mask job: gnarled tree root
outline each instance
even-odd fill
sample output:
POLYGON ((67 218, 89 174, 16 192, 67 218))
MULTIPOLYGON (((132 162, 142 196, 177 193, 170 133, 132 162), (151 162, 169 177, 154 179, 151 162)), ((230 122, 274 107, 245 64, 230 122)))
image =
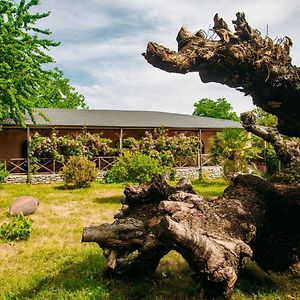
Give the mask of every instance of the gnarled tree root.
MULTIPOLYGON (((137 187, 130 186, 125 189, 126 198, 122 200, 123 206, 121 210, 115 214, 115 223, 88 227, 84 228, 82 242, 97 242, 102 249, 107 261, 106 272, 113 274, 124 274, 134 276, 141 276, 155 271, 160 259, 170 251, 174 250, 181 254, 195 273, 195 278, 200 278, 205 284, 208 294, 215 296, 221 295, 228 297, 232 294, 239 270, 242 266, 244 257, 256 256, 256 247, 258 258, 263 260, 265 254, 262 250, 265 234, 269 234, 270 224, 270 213, 279 198, 280 194, 272 185, 260 178, 249 175, 235 177, 233 184, 225 190, 223 196, 215 199, 206 199, 194 192, 190 183, 186 180, 181 180, 176 187, 169 186, 162 176, 156 175, 150 184, 137 187)), ((288 261, 286 266, 297 263, 295 256, 289 256, 294 258, 288 261)))

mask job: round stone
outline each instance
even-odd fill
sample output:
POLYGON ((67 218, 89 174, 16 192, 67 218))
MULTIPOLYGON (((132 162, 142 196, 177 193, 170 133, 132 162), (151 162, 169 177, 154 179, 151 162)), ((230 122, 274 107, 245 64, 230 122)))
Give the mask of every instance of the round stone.
POLYGON ((9 209, 9 214, 13 216, 23 213, 23 215, 28 215, 33 214, 36 210, 39 204, 39 202, 37 199, 30 196, 20 196, 12 203, 9 209))

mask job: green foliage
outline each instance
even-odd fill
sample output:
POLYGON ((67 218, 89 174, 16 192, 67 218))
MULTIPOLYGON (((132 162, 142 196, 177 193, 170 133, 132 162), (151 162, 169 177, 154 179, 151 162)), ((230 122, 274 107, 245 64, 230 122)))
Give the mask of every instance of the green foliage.
POLYGON ((47 64, 55 62, 48 52, 51 47, 60 45, 44 37, 50 35, 50 31, 34 27, 37 22, 47 17, 51 13, 31 13, 30 10, 39 5, 39 0, 33 0, 29 1, 25 0, 16 1, 10 0, 0 0, 0 120, 10 117, 18 124, 24 125, 24 121, 23 116, 27 111, 33 120, 33 108, 39 105, 50 107, 56 106, 55 101, 59 103, 58 107, 61 107, 61 102, 68 102, 71 97, 71 103, 77 106, 83 107, 83 97, 74 92, 73 88, 68 87, 68 81, 63 78, 62 72, 57 69, 52 70, 48 68, 43 69, 47 64), (57 101, 49 97, 60 95, 57 101), (46 103, 47 98, 51 103, 46 103))
POLYGON ((249 166, 258 158, 260 158, 259 154, 261 150, 252 143, 250 138, 246 131, 241 129, 228 129, 217 133, 214 139, 212 148, 212 152, 217 163, 223 166, 224 172, 225 177, 229 177, 232 173, 239 172, 249 172, 249 166))
POLYGON ((137 152, 128 151, 124 151, 124 154, 117 159, 112 168, 108 172, 106 176, 106 183, 122 182, 143 183, 149 182, 152 178, 154 174, 158 173, 162 174, 167 173, 167 168, 162 167, 159 160, 144 154, 137 152))
POLYGON ((116 149, 110 147, 112 141, 110 139, 102 138, 100 134, 93 134, 84 131, 80 134, 76 136, 69 135, 63 136, 59 136, 57 131, 53 131, 49 137, 44 137, 37 133, 33 136, 31 141, 30 148, 30 153, 31 157, 32 167, 35 168, 37 160, 43 158, 52 158, 59 162, 63 163, 67 162, 70 157, 75 156, 82 156, 86 157, 91 160, 92 158, 97 156, 106 155, 116 152, 116 149))
POLYGON ((89 161, 86 157, 80 156, 72 156, 63 168, 61 172, 61 176, 64 181, 66 186, 74 186, 79 188, 84 187, 88 187, 92 182, 96 180, 98 173, 94 162, 89 161))
POLYGON ((276 173, 271 176, 270 181, 278 183, 291 184, 299 184, 300 182, 300 169, 299 165, 296 169, 295 167, 286 168, 281 171, 276 172, 276 173))
POLYGON ((263 126, 272 127, 276 127, 278 123, 278 118, 275 116, 266 112, 260 108, 257 108, 252 111, 255 114, 256 118, 256 123, 263 126))
POLYGON ((279 160, 275 151, 272 145, 268 144, 267 143, 266 150, 266 163, 269 175, 270 174, 274 174, 277 170, 278 172, 279 166, 279 160))
POLYGON ((6 169, 4 163, 1 163, 0 161, 0 183, 4 181, 5 179, 9 174, 9 173, 6 169))
POLYGON ((28 240, 29 237, 32 230, 32 220, 26 217, 24 217, 22 213, 17 216, 13 217, 12 221, 9 223, 5 223, 1 225, 0 230, 0 237, 3 239, 11 241, 28 240))
POLYGON ((63 72, 57 68, 54 68, 54 70, 49 70, 48 73, 49 76, 47 82, 45 82, 45 85, 41 91, 41 95, 34 99, 33 107, 44 108, 87 108, 87 107, 84 101, 84 96, 76 92, 75 88, 70 85, 69 79, 65 78, 63 72))
POLYGON ((237 115, 233 110, 231 104, 227 102, 228 101, 224 98, 220 98, 215 101, 211 100, 207 98, 202 98, 202 99, 195 103, 194 104, 195 109, 194 110, 193 115, 208 117, 216 118, 233 120, 235 121, 239 121, 239 117, 237 115))
POLYGON ((133 138, 125 139, 123 143, 123 147, 130 150, 134 152, 139 152, 146 155, 159 160, 161 164, 165 166, 174 167, 179 160, 183 159, 192 158, 196 157, 199 147, 199 139, 194 136, 187 136, 183 133, 177 134, 173 136, 169 136, 167 130, 160 128, 162 129, 156 129, 152 132, 146 132, 144 137, 140 141, 133 138))

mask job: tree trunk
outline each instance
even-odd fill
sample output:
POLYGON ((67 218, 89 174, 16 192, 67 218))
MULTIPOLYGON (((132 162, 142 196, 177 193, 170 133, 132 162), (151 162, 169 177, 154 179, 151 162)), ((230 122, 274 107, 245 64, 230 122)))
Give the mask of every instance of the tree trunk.
POLYGON ((234 22, 235 32, 230 31, 225 21, 216 14, 214 18, 214 26, 212 30, 220 38, 208 37, 201 29, 196 34, 192 34, 182 27, 177 35, 178 52, 172 51, 162 46, 152 42, 148 43, 147 50, 143 55, 150 64, 165 71, 178 73, 199 72, 200 77, 203 82, 215 82, 223 84, 241 91, 247 95, 251 95, 254 104, 266 111, 278 117, 278 129, 280 133, 300 137, 300 89, 299 68, 291 64, 290 51, 293 42, 287 37, 274 41, 269 37, 263 38, 259 31, 252 29, 245 19, 245 15, 241 13, 236 13, 237 18, 234 22))
POLYGON ((255 116, 253 112, 247 112, 241 114, 241 119, 243 127, 249 132, 250 132, 261 138, 272 145, 279 159, 283 165, 282 180, 290 181, 294 183, 300 183, 300 142, 298 141, 286 140, 280 135, 276 129, 272 128, 262 127, 257 125, 255 116))
POLYGON ((227 188, 222 196, 216 199, 207 199, 195 193, 190 183, 186 180, 181 180, 175 187, 169 186, 162 176, 158 175, 153 178, 151 184, 137 187, 130 186, 125 189, 126 198, 122 200, 123 206, 121 210, 115 214, 115 223, 83 228, 82 242, 94 242, 98 243, 107 259, 106 272, 113 274, 124 274, 134 276, 140 276, 155 271, 160 259, 170 251, 175 250, 182 255, 196 275, 205 285, 207 294, 214 296, 222 295, 228 297, 232 294, 239 270, 243 266, 243 257, 254 257, 264 269, 285 270, 292 266, 296 266, 299 261, 300 249, 300 236, 299 229, 296 225, 297 215, 300 211, 299 189, 284 197, 279 190, 261 178, 250 175, 238 176, 233 179, 233 184, 227 188), (281 252, 280 257, 270 255, 265 249, 269 249, 275 245, 281 252), (280 222, 269 217, 275 214, 281 217, 280 222), (293 227, 293 238, 284 234, 290 231, 293 227), (272 239, 265 238, 272 233, 272 239), (282 212, 283 201, 286 209, 282 212), (272 232, 275 224, 276 231, 272 232))

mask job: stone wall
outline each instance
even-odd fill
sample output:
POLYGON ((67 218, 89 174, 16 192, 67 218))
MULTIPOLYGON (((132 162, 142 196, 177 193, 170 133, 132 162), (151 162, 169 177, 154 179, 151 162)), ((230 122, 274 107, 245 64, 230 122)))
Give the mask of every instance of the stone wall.
MULTIPOLYGON (((31 178, 31 183, 34 184, 43 184, 47 183, 56 182, 62 181, 61 177, 57 174, 43 174, 41 175, 32 175, 31 178)), ((11 175, 6 178, 5 183, 16 184, 28 183, 27 182, 27 175, 11 175)))
MULTIPOLYGON (((61 182, 62 178, 57 174, 41 174, 37 175, 31 175, 31 184, 44 184, 54 182, 61 182)), ((185 177, 195 179, 199 179, 199 168, 195 167, 187 167, 183 168, 177 168, 176 173, 177 177, 180 178, 185 177)), ((218 166, 203 166, 202 171, 205 178, 213 179, 222 177, 223 172, 222 167, 218 166)), ((5 183, 14 184, 18 184, 27 183, 27 175, 11 175, 6 178, 5 183)), ((100 180, 104 178, 106 171, 100 171, 97 179, 100 180)))
MULTIPOLYGON (((205 178, 213 179, 220 178, 223 176, 223 168, 220 166, 203 166, 202 169, 202 173, 205 178)), ((178 178, 185 177, 194 179, 198 179, 199 177, 199 168, 197 167, 187 167, 185 168, 177 168, 176 173, 176 174, 178 178)))

